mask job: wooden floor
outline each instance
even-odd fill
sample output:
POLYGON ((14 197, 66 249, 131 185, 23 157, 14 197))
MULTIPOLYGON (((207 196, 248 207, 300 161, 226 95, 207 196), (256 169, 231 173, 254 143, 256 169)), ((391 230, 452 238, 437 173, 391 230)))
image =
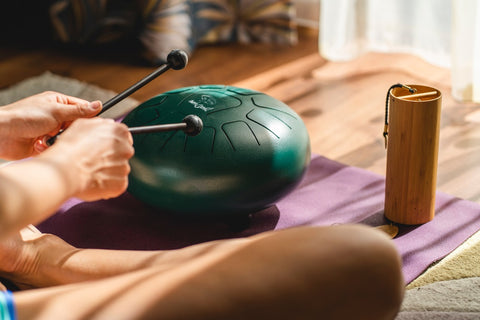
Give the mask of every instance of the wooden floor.
MULTIPOLYGON (((131 97, 143 101, 154 95, 179 87, 202 84, 226 84, 260 90, 283 101, 299 113, 305 122, 310 134, 313 152, 347 164, 356 166, 385 175, 386 152, 382 135, 386 92, 393 83, 420 84, 434 87, 442 92, 443 96, 438 175, 438 190, 480 203, 480 106, 454 101, 451 95, 450 76, 448 70, 432 66, 413 56, 403 55, 368 54, 354 61, 341 63, 327 62, 319 56, 316 31, 301 32, 299 45, 292 47, 283 47, 263 45, 228 45, 203 47, 196 50, 185 71, 170 71, 136 93, 131 97)), ((0 48, 0 88, 5 88, 28 77, 38 75, 47 70, 57 74, 74 78, 119 92, 151 72, 153 68, 140 65, 122 53, 112 56, 88 54, 48 48, 38 49, 0 48)))

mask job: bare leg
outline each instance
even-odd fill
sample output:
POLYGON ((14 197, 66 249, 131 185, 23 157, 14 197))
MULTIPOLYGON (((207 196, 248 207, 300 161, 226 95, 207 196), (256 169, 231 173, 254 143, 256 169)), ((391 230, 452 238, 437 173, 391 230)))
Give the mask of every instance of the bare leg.
POLYGON ((106 279, 15 293, 15 299, 19 319, 51 318, 62 319, 81 318, 98 319, 293 319, 393 319, 399 308, 404 293, 399 258, 391 241, 381 233, 365 227, 355 226, 336 226, 325 228, 300 228, 268 233, 247 239, 228 240, 186 248, 170 254, 187 257, 170 260, 169 267, 155 266, 106 279))

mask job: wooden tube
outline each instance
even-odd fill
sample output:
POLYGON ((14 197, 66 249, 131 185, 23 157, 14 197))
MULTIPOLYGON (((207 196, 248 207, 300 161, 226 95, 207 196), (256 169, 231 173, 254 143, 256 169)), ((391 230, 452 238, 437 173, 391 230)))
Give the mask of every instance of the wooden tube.
POLYGON ((394 88, 391 92, 389 103, 389 127, 388 134, 386 180, 385 193, 385 214, 386 218, 396 223, 410 225, 423 224, 433 219, 435 214, 435 202, 438 156, 439 135, 441 110, 441 92, 428 86, 412 85, 410 87, 417 89, 417 94, 436 91, 436 94, 420 95, 415 99, 404 99, 400 97, 411 94, 406 88, 394 88))

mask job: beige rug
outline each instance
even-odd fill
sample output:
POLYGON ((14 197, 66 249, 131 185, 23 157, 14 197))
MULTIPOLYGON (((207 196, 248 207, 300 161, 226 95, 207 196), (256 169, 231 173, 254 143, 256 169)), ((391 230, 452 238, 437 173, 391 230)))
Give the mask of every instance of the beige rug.
POLYGON ((449 255, 436 264, 431 267, 423 274, 409 284, 407 288, 411 289, 439 281, 453 280, 474 277, 480 277, 480 232, 477 232, 449 255))
POLYGON ((395 320, 440 320, 444 319, 455 320, 467 320, 480 319, 480 277, 460 279, 436 282, 408 290, 405 295, 401 311, 395 320))

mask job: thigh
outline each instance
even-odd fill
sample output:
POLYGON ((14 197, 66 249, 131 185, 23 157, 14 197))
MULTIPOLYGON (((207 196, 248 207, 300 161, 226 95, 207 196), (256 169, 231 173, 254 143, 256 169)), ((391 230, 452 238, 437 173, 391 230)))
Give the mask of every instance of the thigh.
MULTIPOLYGON (((164 252, 154 265, 146 269, 101 280, 53 288, 35 290, 17 293, 15 297, 19 318, 33 319, 37 317, 70 319, 134 319, 138 318, 167 319, 270 319, 317 319, 321 314, 325 318, 348 318, 354 315, 361 320, 361 313, 357 308, 347 313, 348 303, 355 300, 354 306, 366 305, 370 315, 371 300, 378 297, 385 298, 384 291, 399 290, 399 262, 392 245, 378 232, 355 226, 339 226, 323 228, 299 228, 265 233, 251 238, 215 241, 169 252, 164 252), (363 286, 369 282, 359 280, 362 273, 368 280, 377 275, 379 281, 386 283, 383 278, 391 278, 392 284, 377 292, 363 286)), ((371 283, 370 288, 376 288, 375 283, 371 283)))

